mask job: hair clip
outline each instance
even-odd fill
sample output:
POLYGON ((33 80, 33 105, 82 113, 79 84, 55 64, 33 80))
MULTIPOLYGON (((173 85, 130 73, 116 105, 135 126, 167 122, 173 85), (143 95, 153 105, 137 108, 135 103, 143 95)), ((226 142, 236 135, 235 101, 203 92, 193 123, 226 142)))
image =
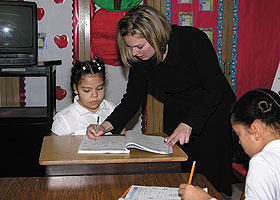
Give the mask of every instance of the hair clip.
POLYGON ((275 98, 268 93, 264 91, 260 90, 255 90, 258 91, 268 96, 274 101, 276 105, 280 108, 280 104, 277 102, 275 98))
POLYGON ((100 71, 102 70, 101 64, 94 59, 92 62, 99 67, 96 68, 100 71))
POLYGON ((91 61, 98 66, 100 66, 100 62, 99 64, 96 60, 91 61))
POLYGON ((86 70, 86 67, 84 66, 81 68, 84 70, 86 70))
POLYGON ((258 104, 258 106, 262 113, 264 114, 268 112, 272 109, 272 105, 270 102, 269 104, 265 101, 260 101, 258 104))

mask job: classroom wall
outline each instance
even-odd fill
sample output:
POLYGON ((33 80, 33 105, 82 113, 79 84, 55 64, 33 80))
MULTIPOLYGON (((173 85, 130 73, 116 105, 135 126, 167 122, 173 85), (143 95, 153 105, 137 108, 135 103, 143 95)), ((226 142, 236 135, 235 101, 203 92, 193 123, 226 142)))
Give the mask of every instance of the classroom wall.
MULTIPOLYGON (((67 0, 62 4, 58 4, 53 0, 48 1, 36 0, 32 0, 37 3, 37 7, 44 9, 44 14, 42 19, 38 23, 38 33, 46 33, 44 48, 38 48, 38 61, 58 60, 62 60, 62 65, 57 66, 56 77, 57 85, 59 85, 63 88, 69 91, 70 89, 69 83, 70 72, 70 68, 72 64, 72 41, 72 1, 67 0), (63 34, 67 35, 68 39, 68 44, 66 48, 60 49, 55 43, 53 38, 57 35, 61 35, 63 34)), ((41 76, 42 81, 38 80, 35 81, 28 77, 27 76, 26 83, 26 106, 41 105, 45 103, 46 106, 46 97, 35 93, 36 90, 46 90, 45 84, 41 76)), ((68 91, 67 97, 61 101, 56 100, 56 104, 57 112, 68 106, 71 102, 71 96, 68 91)))

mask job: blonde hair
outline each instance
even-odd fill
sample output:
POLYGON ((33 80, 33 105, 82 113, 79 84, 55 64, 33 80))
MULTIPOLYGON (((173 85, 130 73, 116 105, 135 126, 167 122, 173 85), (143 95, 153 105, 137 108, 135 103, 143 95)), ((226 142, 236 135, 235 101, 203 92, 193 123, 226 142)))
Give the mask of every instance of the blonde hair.
POLYGON ((166 18, 166 17, 157 10, 149 6, 140 5, 135 7, 128 11, 124 17, 118 22, 118 28, 117 39, 120 56, 122 61, 125 66, 130 67, 132 63, 139 62, 139 59, 133 56, 130 48, 126 44, 123 37, 130 35, 141 38, 145 38, 150 45, 154 48, 155 52, 154 56, 157 60, 157 64, 162 61, 163 55, 166 51, 166 47, 169 40, 171 31, 171 27, 166 18))

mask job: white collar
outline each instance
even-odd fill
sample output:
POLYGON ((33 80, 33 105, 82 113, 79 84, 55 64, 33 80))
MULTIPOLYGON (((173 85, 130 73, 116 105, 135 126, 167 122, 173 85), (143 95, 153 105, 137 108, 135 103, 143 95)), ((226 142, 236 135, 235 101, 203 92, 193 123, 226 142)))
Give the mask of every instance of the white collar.
POLYGON ((275 147, 279 147, 280 145, 280 139, 276 139, 278 140, 274 140, 268 143, 263 149, 264 150, 268 150, 275 147))
MULTIPOLYGON (((74 98, 74 104, 76 108, 78 113, 81 115, 83 115, 89 113, 95 113, 85 108, 78 103, 79 97, 77 94, 74 98)), ((106 101, 104 98, 99 107, 99 108, 96 113, 98 113, 103 109, 104 109, 108 110, 109 108, 107 104, 106 105, 106 101)))

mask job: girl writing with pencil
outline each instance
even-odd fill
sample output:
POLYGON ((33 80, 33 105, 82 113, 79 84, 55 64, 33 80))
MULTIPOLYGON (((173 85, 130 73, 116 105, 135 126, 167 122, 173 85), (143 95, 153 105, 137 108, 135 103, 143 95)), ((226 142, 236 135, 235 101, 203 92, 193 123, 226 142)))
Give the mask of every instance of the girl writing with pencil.
POLYGON ((51 135, 85 135, 87 126, 92 123, 97 124, 101 123, 111 114, 115 107, 114 104, 104 99, 105 93, 105 64, 98 58, 92 61, 83 61, 85 62, 76 61, 71 71, 72 72, 70 82, 71 80, 71 87, 73 91, 73 99, 74 103, 59 112, 55 115, 53 124, 52 125, 52 131, 51 135))
MULTIPOLYGON (((245 200, 280 200, 280 97, 273 91, 266 89, 256 89, 248 92, 239 99, 233 108, 231 116, 231 120, 232 126, 236 134, 239 138, 239 141, 245 151, 251 159, 249 163, 249 168, 245 185, 245 200)), ((205 200, 214 199, 200 188, 187 184, 181 184, 178 192, 182 199, 199 200, 205 200)))

